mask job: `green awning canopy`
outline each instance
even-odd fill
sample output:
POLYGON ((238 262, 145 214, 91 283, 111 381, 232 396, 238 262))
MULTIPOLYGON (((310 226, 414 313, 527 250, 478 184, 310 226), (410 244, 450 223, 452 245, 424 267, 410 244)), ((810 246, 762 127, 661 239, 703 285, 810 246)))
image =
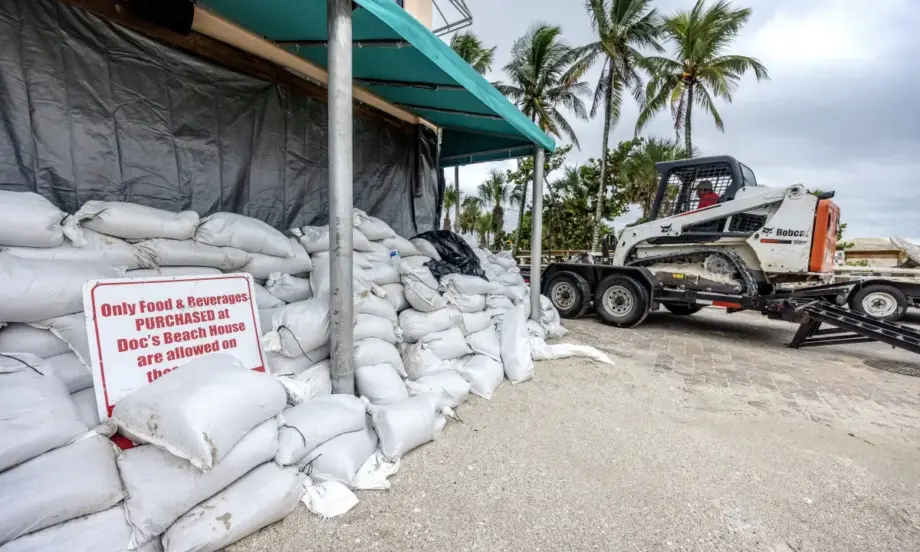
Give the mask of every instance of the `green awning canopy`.
MULTIPOLYGON (((392 0, 355 0, 356 8, 353 14, 353 67, 355 80, 378 96, 443 128, 441 155, 441 166, 454 166, 531 155, 535 144, 551 152, 556 148, 554 142, 448 46, 392 0)), ((327 67, 327 0, 200 0, 202 5, 254 33, 261 35, 320 67, 327 67)))

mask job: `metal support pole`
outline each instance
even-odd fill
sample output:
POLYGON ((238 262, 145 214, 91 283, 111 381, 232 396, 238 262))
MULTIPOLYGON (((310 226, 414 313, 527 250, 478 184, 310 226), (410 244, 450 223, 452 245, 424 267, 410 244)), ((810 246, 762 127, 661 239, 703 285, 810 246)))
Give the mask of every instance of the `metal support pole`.
POLYGON ((331 380, 334 393, 355 394, 353 347, 354 313, 353 292, 353 187, 352 10, 352 0, 328 0, 328 131, 330 262, 331 304, 330 314, 331 380))
POLYGON ((534 171, 532 215, 531 250, 530 289, 531 309, 531 319, 539 322, 541 314, 540 304, 541 288, 542 227, 543 195, 544 150, 537 145, 534 156, 534 171))

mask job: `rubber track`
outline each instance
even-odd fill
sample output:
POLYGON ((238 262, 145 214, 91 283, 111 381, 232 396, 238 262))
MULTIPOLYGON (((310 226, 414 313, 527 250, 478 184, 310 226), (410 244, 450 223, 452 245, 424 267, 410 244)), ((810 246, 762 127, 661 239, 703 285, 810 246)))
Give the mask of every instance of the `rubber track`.
POLYGON ((752 297, 756 295, 758 291, 757 284, 741 258, 737 255, 731 252, 720 249, 715 248, 711 249, 698 249, 690 251, 653 256, 635 260, 627 263, 627 266, 646 266, 664 261, 673 261, 682 259, 691 256, 697 256, 702 254, 706 256, 712 255, 716 255, 725 259, 735 267, 737 273, 741 275, 745 288, 746 288, 742 295, 752 297))

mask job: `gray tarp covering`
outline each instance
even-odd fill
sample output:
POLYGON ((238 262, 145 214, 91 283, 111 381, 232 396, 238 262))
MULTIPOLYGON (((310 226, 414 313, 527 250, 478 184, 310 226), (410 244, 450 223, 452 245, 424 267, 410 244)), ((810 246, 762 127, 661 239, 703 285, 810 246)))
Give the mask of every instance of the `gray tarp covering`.
MULTIPOLYGON (((246 76, 164 45, 56 0, 0 0, 0 189, 38 192, 69 213, 88 200, 123 200, 175 211, 190 209, 204 215, 224 210, 252 216, 283 230, 295 226, 327 223, 327 105, 288 89, 246 76)), ((388 126, 356 119, 354 130, 355 205, 391 224, 397 232, 407 237, 436 227, 441 194, 436 166, 436 137, 428 131, 404 132, 388 126)))

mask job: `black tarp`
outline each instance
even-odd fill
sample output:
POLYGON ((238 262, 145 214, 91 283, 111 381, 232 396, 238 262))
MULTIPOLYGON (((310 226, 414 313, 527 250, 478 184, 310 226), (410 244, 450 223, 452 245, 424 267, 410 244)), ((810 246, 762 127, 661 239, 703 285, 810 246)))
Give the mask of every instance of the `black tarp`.
MULTIPOLYGON (((69 213, 91 199, 129 201, 170 210, 194 210, 203 215, 226 210, 258 218, 281 230, 296 226, 326 224, 328 211, 327 174, 327 105, 284 87, 247 76, 150 39, 56 0, 0 0, 0 189, 38 192, 69 213)), ((397 127, 356 118, 354 129, 354 205, 390 223, 398 233, 406 237, 436 228, 440 205, 436 136, 425 128, 407 132, 397 127)))

